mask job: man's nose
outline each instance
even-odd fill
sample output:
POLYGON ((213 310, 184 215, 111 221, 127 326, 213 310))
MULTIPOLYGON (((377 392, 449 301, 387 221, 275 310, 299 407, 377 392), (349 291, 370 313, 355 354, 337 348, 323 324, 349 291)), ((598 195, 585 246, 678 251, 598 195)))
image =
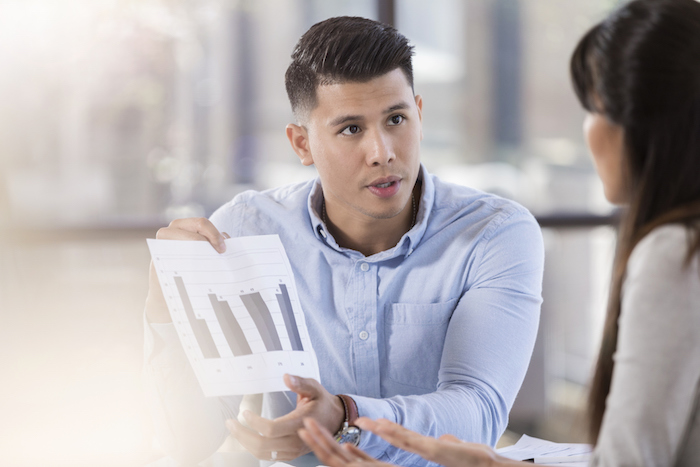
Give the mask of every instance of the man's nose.
POLYGON ((377 166, 385 165, 391 162, 396 158, 391 139, 386 135, 385 135, 380 132, 376 132, 368 139, 367 156, 368 165, 377 166))

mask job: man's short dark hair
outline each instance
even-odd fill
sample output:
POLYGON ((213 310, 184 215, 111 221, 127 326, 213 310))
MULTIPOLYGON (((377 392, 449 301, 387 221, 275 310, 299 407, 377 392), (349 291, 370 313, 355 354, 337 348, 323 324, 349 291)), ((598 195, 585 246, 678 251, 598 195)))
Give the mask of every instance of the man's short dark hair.
POLYGON ((413 46, 409 45, 408 39, 391 26, 365 18, 344 16, 331 18, 315 24, 300 38, 292 54, 292 62, 287 69, 285 77, 285 85, 292 108, 297 120, 302 120, 317 105, 316 90, 318 86, 348 82, 366 82, 399 68, 403 71, 409 84, 413 89, 413 73, 412 64, 413 46))

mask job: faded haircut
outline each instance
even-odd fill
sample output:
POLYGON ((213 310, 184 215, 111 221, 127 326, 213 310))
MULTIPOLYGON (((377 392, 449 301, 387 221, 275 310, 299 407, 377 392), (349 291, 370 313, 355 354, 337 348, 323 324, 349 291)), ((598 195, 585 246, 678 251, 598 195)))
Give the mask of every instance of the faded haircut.
POLYGON ((292 109, 298 122, 303 122, 317 104, 316 90, 318 86, 350 82, 366 82, 399 68, 403 71, 409 84, 413 90, 413 73, 412 64, 413 46, 409 44, 408 39, 391 26, 365 18, 344 16, 327 19, 312 26, 299 40, 291 56, 292 60, 285 74, 285 85, 292 109))

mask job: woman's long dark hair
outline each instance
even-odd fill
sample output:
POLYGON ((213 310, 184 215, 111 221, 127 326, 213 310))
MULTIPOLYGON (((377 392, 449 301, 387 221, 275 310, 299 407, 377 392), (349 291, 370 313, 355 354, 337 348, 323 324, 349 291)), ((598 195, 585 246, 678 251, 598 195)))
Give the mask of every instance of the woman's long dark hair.
POLYGON ((571 58, 570 69, 575 91, 581 103, 588 111, 602 114, 625 130, 625 184, 629 205, 621 220, 603 338, 589 396, 589 432, 592 442, 597 442, 613 371, 613 355, 616 351, 623 283, 628 260, 636 244, 654 228, 667 223, 680 223, 686 225, 688 233, 688 262, 700 249, 700 104, 700 3, 694 0, 637 0, 627 3, 589 31, 580 41, 571 58))

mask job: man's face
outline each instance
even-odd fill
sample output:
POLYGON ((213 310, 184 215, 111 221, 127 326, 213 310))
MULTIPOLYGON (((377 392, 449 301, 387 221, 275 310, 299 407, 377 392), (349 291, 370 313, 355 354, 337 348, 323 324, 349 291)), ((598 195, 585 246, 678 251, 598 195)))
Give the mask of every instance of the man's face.
POLYGON ((364 83, 353 82, 318 86, 317 91, 317 105, 309 114, 306 125, 308 152, 300 157, 305 165, 315 164, 321 179, 327 209, 333 212, 337 219, 366 221, 391 218, 399 214, 409 201, 419 170, 419 148, 422 137, 422 101, 420 96, 415 96, 401 68, 364 83))

